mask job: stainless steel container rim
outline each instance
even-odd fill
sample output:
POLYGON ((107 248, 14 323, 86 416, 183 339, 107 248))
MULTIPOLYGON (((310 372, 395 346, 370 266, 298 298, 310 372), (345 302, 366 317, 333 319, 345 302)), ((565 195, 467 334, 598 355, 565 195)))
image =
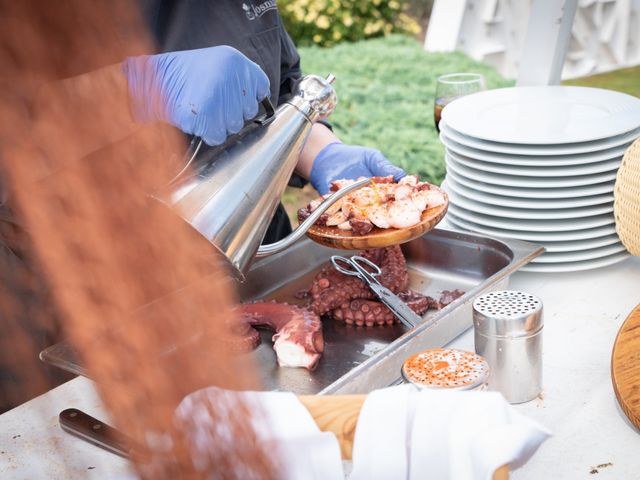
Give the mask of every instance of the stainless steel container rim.
MULTIPOLYGON (((330 322, 325 340, 332 338, 318 367, 313 373, 303 369, 277 368, 275 354, 271 346, 271 332, 262 331, 263 346, 248 355, 259 362, 257 372, 266 389, 293 391, 300 394, 363 393, 397 383, 401 380, 400 369, 403 360, 412 354, 428 348, 442 347, 471 326, 471 305, 475 297, 490 289, 501 289, 506 287, 507 278, 522 265, 543 251, 543 247, 511 239, 496 239, 468 232, 437 228, 427 235, 408 244, 417 248, 406 248, 408 262, 415 255, 418 277, 433 279, 431 291, 436 292, 462 281, 467 293, 443 309, 430 312, 419 326, 410 331, 396 325, 388 328, 362 330, 330 322), (448 252, 453 256, 449 259, 444 255, 448 252), (466 262, 467 255, 473 264, 466 262)), ((272 297, 273 292, 280 292, 287 300, 303 286, 307 287, 315 269, 321 267, 331 254, 339 251, 322 247, 305 237, 285 253, 258 260, 244 284, 237 283, 240 300, 246 301, 272 297)), ((63 342, 47 349, 42 356, 46 361, 78 374, 88 374, 70 344, 63 342)))

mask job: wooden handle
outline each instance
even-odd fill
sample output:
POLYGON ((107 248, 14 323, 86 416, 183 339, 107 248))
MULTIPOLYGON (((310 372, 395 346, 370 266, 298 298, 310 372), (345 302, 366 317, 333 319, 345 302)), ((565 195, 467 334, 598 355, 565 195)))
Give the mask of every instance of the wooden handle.
POLYGON ((506 464, 496 469, 496 470, 493 475, 492 479, 495 480, 509 480, 509 466, 510 465, 506 464))
POLYGON ((298 396, 299 399, 311 414, 321 431, 328 431, 334 433, 338 439, 340 445, 342 457, 346 459, 352 459, 352 450, 356 426, 361 408, 366 398, 366 395, 342 395, 338 396, 328 395, 324 396, 318 395, 313 396, 298 396))
MULTIPOLYGON (((298 396, 301 403, 307 408, 320 430, 334 433, 338 439, 340 445, 342 457, 347 460, 352 458, 352 451, 356 427, 360 412, 367 395, 316 395, 314 396, 298 396)), ((509 465, 503 465, 494 472, 493 480, 509 480, 509 465)))

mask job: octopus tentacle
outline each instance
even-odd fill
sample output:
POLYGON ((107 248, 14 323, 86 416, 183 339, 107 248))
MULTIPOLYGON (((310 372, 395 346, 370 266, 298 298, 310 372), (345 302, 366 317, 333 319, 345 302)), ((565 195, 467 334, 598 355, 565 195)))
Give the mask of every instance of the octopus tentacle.
MULTIPOLYGON (((398 322, 395 316, 383 303, 372 300, 355 299, 345 303, 330 312, 330 316, 335 319, 351 325, 364 326, 387 325, 391 325, 398 322)), ((417 314, 422 315, 430 308, 430 298, 411 290, 407 290, 397 295, 417 314)))
MULTIPOLYGON (((280 366, 304 367, 312 371, 316 366, 324 349, 324 344, 321 321, 318 315, 308 309, 284 303, 268 302, 257 302, 240 305, 240 311, 244 320, 244 324, 251 332, 245 331, 247 336, 259 336, 255 330, 248 326, 266 326, 276 331, 273 336, 274 348, 280 366)), ((252 341, 248 338, 247 343, 252 341)))
POLYGON ((425 314, 432 305, 429 297, 409 289, 406 290, 398 294, 399 298, 405 302, 415 313, 421 316, 425 314))
MULTIPOLYGON (((356 277, 345 275, 337 271, 333 266, 325 266, 316 276, 309 291, 312 299, 310 308, 319 315, 325 314, 337 308, 353 299, 372 299, 376 296, 363 281, 356 277)), ((361 255, 379 266, 382 272, 378 279, 380 283, 395 293, 405 290, 408 285, 409 278, 405 259, 398 245, 379 249, 365 250, 361 255)))
MULTIPOLYGON (((391 325, 399 322, 394 315, 383 303, 372 300, 355 299, 344 303, 337 308, 331 311, 328 315, 336 320, 341 321, 347 324, 360 326, 391 325)), ((441 292, 440 298, 436 299, 426 296, 414 291, 408 289, 398 294, 398 297, 402 300, 417 314, 421 316, 430 308, 441 309, 445 307, 465 293, 458 289, 451 291, 445 290, 441 292)))

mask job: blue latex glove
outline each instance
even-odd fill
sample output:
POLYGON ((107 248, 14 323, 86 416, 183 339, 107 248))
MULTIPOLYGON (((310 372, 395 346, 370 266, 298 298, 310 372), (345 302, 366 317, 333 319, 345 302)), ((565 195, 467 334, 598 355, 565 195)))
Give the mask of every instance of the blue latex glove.
POLYGON ((260 101, 270 94, 269 79, 259 66, 235 49, 227 46, 218 46, 202 49, 173 52, 149 56, 129 57, 123 63, 123 71, 127 79, 132 108, 136 120, 142 123, 164 121, 177 127, 186 133, 201 137, 209 146, 223 143, 228 135, 237 133, 243 126, 246 120, 252 119, 257 114, 260 101))
POLYGON ((355 179, 359 177, 386 176, 393 175, 396 182, 407 174, 400 168, 394 165, 378 150, 359 146, 347 145, 337 142, 326 146, 320 151, 315 160, 310 175, 310 180, 315 189, 322 195, 328 192, 332 181, 340 179, 355 179))

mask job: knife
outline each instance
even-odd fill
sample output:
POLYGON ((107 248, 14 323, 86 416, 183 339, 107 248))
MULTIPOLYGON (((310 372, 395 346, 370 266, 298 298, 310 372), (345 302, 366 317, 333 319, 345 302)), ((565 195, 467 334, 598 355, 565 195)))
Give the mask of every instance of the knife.
POLYGON ((97 419, 75 408, 70 408, 62 411, 59 415, 59 422, 62 429, 67 432, 92 444, 125 458, 130 459, 133 451, 135 450, 136 456, 140 453, 144 453, 143 449, 136 445, 134 441, 116 429, 97 419))

